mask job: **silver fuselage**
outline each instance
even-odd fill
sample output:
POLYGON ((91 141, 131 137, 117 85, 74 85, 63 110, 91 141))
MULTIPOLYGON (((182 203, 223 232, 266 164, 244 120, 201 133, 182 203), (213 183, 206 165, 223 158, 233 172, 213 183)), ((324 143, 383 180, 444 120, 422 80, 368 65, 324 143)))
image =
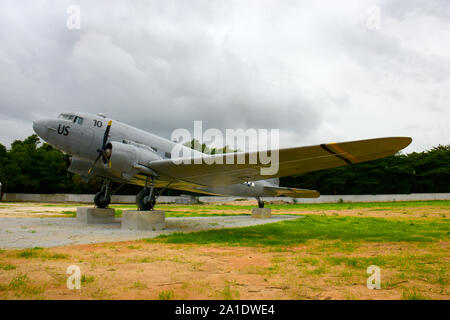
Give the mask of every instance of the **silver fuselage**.
MULTIPOLYGON (((98 156, 98 150, 102 144, 106 125, 111 119, 104 116, 78 112, 68 112, 63 115, 73 116, 72 119, 62 118, 51 118, 38 120, 33 122, 33 129, 41 138, 54 147, 83 161, 87 164, 92 164, 98 156)), ((176 143, 166 139, 115 120, 113 120, 108 141, 127 142, 146 146, 152 149, 159 159, 169 159, 176 143)), ((224 195, 250 197, 267 196, 274 196, 269 192, 263 186, 274 186, 273 182, 269 180, 261 180, 250 183, 243 183, 211 188, 197 185, 183 184, 172 184, 170 188, 196 192, 213 195, 224 195)), ((100 161, 96 166, 92 175, 88 174, 87 170, 75 172, 87 180, 93 176, 98 176, 119 182, 140 185, 144 185, 146 176, 142 175, 136 175, 131 177, 115 174, 100 161)), ((182 148, 186 148, 193 157, 202 155, 202 153, 183 146, 182 148)), ((164 187, 163 184, 157 187, 164 187)))

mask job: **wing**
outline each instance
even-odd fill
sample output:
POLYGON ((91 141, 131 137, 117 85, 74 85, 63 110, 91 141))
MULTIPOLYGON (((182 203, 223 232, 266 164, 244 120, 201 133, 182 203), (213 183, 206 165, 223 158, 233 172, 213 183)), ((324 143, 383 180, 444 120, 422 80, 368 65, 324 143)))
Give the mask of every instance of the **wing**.
MULTIPOLYGON (((147 165, 159 174, 160 179, 169 181, 174 180, 187 182, 201 186, 221 186, 251 181, 301 174, 314 171, 373 160, 392 155, 409 145, 413 139, 407 137, 392 137, 337 143, 322 144, 314 146, 280 149, 278 160, 271 166, 278 166, 278 172, 268 175, 262 173, 260 168, 267 168, 271 165, 262 164, 258 155, 256 163, 250 163, 256 153, 239 153, 208 156, 208 163, 216 163, 210 164, 190 158, 183 163, 177 164, 172 160, 156 160, 147 165), (244 164, 238 164, 238 156, 246 157, 244 164), (227 161, 226 157, 231 157, 233 161, 227 161)), ((272 155, 277 150, 271 150, 272 155)))

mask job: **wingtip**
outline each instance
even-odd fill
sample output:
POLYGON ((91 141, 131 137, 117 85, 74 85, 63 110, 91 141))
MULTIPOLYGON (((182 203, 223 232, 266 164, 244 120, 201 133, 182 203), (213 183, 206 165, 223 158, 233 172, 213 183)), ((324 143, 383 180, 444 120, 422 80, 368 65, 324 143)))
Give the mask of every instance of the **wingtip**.
POLYGON ((400 137, 396 138, 399 139, 399 150, 401 150, 405 148, 411 144, 413 140, 411 137, 400 137))

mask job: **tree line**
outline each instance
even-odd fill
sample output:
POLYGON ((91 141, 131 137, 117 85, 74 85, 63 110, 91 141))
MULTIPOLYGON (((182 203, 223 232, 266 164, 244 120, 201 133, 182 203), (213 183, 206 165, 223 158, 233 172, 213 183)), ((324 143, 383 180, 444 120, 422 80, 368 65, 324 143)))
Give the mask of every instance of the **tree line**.
POLYGON ((443 193, 450 192, 450 145, 444 146, 440 145, 430 150, 418 153, 398 154, 385 158, 347 166, 307 173, 299 176, 285 177, 280 179, 282 185, 317 190, 323 195, 350 194, 397 194, 420 193, 443 193))
MULTIPOLYGON (((439 145, 430 150, 418 153, 400 154, 385 158, 364 163, 313 172, 297 176, 285 177, 280 179, 280 185, 294 187, 317 190, 322 194, 390 194, 450 192, 450 145, 444 146, 439 145)), ((64 154, 46 143, 41 144, 38 135, 33 135, 23 140, 17 140, 12 143, 10 150, 0 144, 0 181, 2 185, 2 192, 17 193, 95 193, 100 190, 101 180, 93 177, 88 183, 83 182, 80 177, 67 171, 66 159, 64 154)), ((120 190, 120 194, 136 194, 141 188, 137 186, 126 186, 120 190)), ((177 195, 181 192, 174 190, 166 190, 165 195, 177 195)), ((221 153, 236 151, 224 149, 209 153, 221 153)), ((202 150, 207 147, 202 145, 202 150)))

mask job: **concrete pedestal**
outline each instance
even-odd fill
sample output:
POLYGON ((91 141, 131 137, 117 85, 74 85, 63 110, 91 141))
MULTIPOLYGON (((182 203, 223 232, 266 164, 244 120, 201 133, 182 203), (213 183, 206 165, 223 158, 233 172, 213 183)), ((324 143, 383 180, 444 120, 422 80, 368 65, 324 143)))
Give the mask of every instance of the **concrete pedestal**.
POLYGON ((165 228, 165 212, 158 210, 154 210, 152 211, 122 211, 122 217, 121 228, 131 230, 159 230, 165 228))
POLYGON ((198 204, 199 202, 197 197, 188 195, 181 195, 175 199, 175 203, 178 204, 198 204))
POLYGON ((252 218, 261 219, 267 219, 271 217, 271 209, 269 208, 252 208, 252 218))
POLYGON ((115 209, 106 209, 87 207, 77 207, 77 217, 78 221, 89 224, 107 224, 115 222, 115 209))

